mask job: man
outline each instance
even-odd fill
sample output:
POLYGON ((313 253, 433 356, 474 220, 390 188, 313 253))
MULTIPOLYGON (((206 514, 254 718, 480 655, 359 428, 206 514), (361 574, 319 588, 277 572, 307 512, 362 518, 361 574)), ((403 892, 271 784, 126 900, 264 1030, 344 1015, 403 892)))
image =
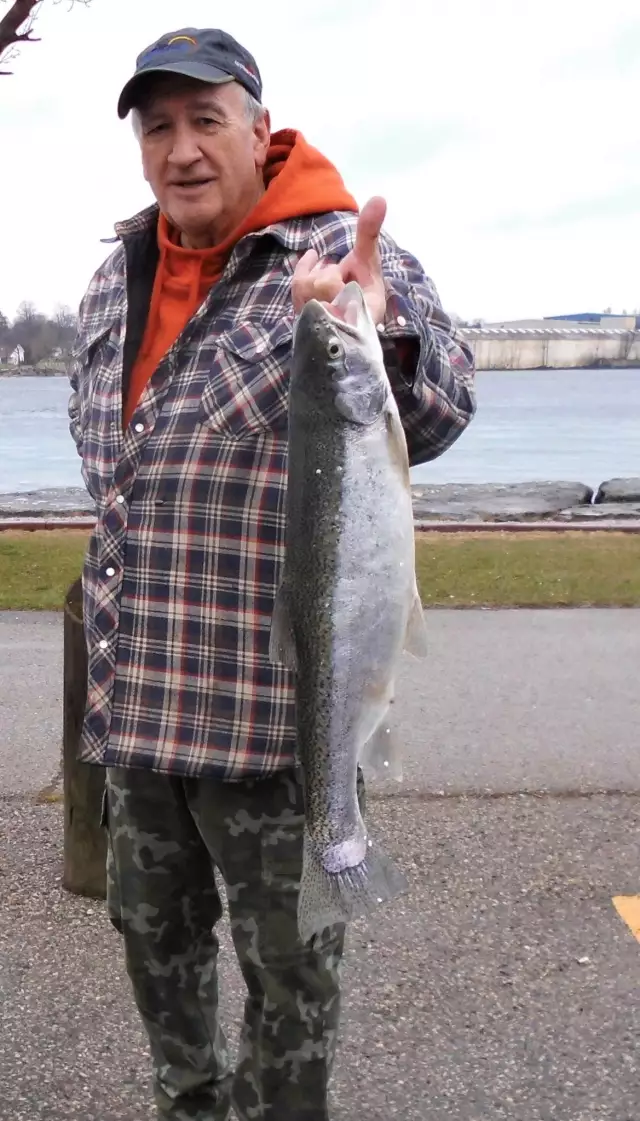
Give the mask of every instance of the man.
POLYGON ((134 995, 150 1041, 158 1116, 175 1121, 227 1121, 232 1103, 241 1121, 328 1121, 327 1087, 337 1036, 344 929, 334 927, 307 946, 298 941, 296 918, 304 804, 295 762, 293 684, 288 670, 269 661, 269 627, 283 556, 288 370, 295 313, 312 297, 330 302, 350 278, 360 282, 379 330, 414 464, 437 457, 461 434, 475 411, 472 362, 419 264, 381 231, 386 205, 374 198, 360 212, 334 167, 296 131, 271 134, 256 61, 223 31, 186 29, 170 33, 143 52, 118 104, 120 118, 132 112, 144 170, 157 204, 116 228, 119 245, 94 277, 82 301, 69 412, 85 482, 97 505, 97 520, 84 567, 84 608, 90 673, 81 758, 107 767, 104 821, 109 830, 108 909, 123 939, 134 995), (214 868, 226 884, 234 944, 248 993, 239 1056, 233 1077, 217 1012, 215 926, 222 914, 214 868))

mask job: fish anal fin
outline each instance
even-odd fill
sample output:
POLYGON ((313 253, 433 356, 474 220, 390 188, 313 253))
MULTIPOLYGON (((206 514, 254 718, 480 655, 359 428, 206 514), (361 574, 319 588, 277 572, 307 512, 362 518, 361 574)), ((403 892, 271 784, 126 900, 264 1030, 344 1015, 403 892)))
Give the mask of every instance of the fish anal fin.
POLYGON ((405 433, 396 406, 394 405, 386 410, 386 422, 391 459, 406 486, 409 494, 411 485, 410 466, 405 433))
POLYGON ((386 778, 392 778, 401 783, 403 777, 402 756, 398 741, 394 734, 390 719, 390 710, 387 710, 382 719, 362 748, 360 754, 359 761, 364 771, 375 777, 386 778))
POLYGON ((269 655, 272 662, 283 664, 291 670, 297 671, 298 667, 297 652, 291 619, 286 585, 283 581, 276 595, 272 617, 270 636, 269 655))
POLYGON ((428 637, 422 604, 416 587, 413 601, 409 615, 405 637, 404 649, 417 658, 424 658, 428 653, 428 637))

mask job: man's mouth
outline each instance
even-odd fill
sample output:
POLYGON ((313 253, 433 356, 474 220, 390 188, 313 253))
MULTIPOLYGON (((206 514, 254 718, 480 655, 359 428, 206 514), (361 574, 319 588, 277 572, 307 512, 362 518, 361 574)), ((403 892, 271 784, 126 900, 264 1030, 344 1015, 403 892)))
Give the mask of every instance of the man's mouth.
POLYGON ((196 190, 207 186, 214 182, 213 178, 209 177, 207 178, 203 178, 187 180, 173 181, 171 185, 183 190, 196 190))

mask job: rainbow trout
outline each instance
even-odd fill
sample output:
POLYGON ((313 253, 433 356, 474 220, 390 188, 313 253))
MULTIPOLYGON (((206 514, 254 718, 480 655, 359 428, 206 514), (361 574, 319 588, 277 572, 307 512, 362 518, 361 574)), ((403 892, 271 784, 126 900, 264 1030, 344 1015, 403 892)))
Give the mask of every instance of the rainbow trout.
POLYGON ((295 671, 298 754, 304 778, 305 818, 303 865, 298 905, 299 933, 305 942, 324 928, 369 913, 407 888, 404 876, 370 838, 358 806, 356 769, 401 777, 401 763, 391 735, 390 710, 403 649, 419 656, 426 654, 424 620, 415 577, 414 529, 406 439, 384 364, 380 340, 358 284, 349 283, 333 304, 335 315, 317 300, 307 303, 296 321, 290 379, 285 562, 272 620, 270 657, 295 671))

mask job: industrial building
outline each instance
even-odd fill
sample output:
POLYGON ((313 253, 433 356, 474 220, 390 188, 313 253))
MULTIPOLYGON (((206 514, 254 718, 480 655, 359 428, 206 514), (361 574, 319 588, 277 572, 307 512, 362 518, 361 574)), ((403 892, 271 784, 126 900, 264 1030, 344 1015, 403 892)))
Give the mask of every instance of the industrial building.
POLYGON ((535 318, 504 321, 482 324, 486 328, 500 328, 510 330, 527 330, 561 329, 574 330, 578 327, 592 328, 601 328, 609 330, 615 330, 636 331, 640 330, 640 315, 633 314, 629 315, 594 312, 585 312, 535 318))

